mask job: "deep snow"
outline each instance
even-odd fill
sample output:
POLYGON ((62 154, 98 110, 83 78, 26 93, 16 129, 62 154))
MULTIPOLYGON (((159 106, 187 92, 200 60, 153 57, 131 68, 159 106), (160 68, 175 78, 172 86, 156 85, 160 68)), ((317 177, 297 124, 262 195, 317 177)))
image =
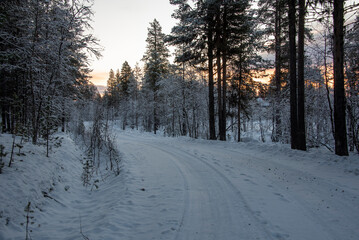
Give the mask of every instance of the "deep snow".
MULTIPOLYGON (((27 156, 15 156, 14 166, 10 168, 5 167, 0 177, 0 239, 25 239, 26 212, 24 210, 29 201, 33 211, 30 227, 32 239, 84 239, 84 235, 89 239, 214 239, 218 240, 243 239, 311 239, 315 240, 346 239, 359 239, 359 158, 357 154, 346 157, 338 157, 324 149, 312 149, 306 152, 290 150, 289 146, 278 144, 266 144, 254 142, 240 143, 198 140, 186 138, 169 138, 133 131, 123 132, 114 127, 117 138, 117 143, 123 159, 123 166, 120 176, 104 176, 103 172, 96 177, 100 180, 99 189, 91 191, 91 187, 83 187, 81 179, 83 153, 67 135, 62 135, 62 147, 53 149, 49 158, 45 158, 45 147, 26 143, 21 151, 27 156), (44 191, 52 198, 44 197, 44 191)), ((5 145, 6 152, 11 149, 11 135, 0 135, 1 144, 5 145)), ((9 155, 4 159, 7 165, 9 155)))

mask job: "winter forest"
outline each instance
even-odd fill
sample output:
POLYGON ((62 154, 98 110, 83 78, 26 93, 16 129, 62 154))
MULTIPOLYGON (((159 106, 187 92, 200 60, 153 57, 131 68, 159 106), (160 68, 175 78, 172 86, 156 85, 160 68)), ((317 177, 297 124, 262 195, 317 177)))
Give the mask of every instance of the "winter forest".
POLYGON ((176 21, 170 32, 164 33, 158 19, 148 23, 145 53, 134 67, 126 61, 118 64, 119 69, 109 69, 106 89, 101 93, 91 79, 91 58, 101 58, 104 45, 92 34, 93 0, 5 0, 0 2, 0 151, 0 239, 357 239, 359 216, 359 2, 349 0, 168 0, 175 10, 170 14, 176 21), (286 219, 294 217, 297 223, 289 223, 286 219))
POLYGON ((358 152, 358 72, 355 58, 358 27, 358 19, 353 17, 344 23, 344 16, 356 14, 357 5, 342 6, 341 11, 342 21, 338 26, 333 4, 305 1, 298 2, 276 1, 256 1, 257 8, 253 8, 250 1, 216 1, 189 3, 185 1, 170 1, 178 7, 172 16, 178 20, 178 24, 172 28, 170 35, 163 35, 159 21, 154 20, 148 29, 147 50, 142 60, 145 65, 143 69, 136 65, 133 70, 125 61, 120 71, 110 70, 106 92, 103 97, 104 104, 110 112, 110 118, 120 120, 122 127, 141 128, 155 133, 161 129, 166 136, 189 136, 195 138, 242 141, 252 130, 260 132, 261 141, 268 141, 290 143, 293 149, 302 149, 324 146, 339 155, 348 155, 348 150, 358 152), (167 46, 176 46, 174 65, 168 62, 169 52, 167 46), (265 83, 253 79, 263 77, 269 69, 273 70, 265 83), (274 55, 275 60, 269 60, 264 57, 266 53, 274 55), (265 136, 270 131, 270 137, 265 136))

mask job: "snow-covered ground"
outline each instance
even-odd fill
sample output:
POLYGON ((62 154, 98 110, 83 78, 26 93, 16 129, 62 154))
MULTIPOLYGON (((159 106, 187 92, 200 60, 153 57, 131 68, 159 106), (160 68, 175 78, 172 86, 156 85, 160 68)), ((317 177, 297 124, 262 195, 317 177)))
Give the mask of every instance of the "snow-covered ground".
MULTIPOLYGON (((115 128, 117 143, 123 159, 123 168, 120 175, 101 179, 98 190, 91 191, 90 187, 84 188, 81 181, 82 165, 80 161, 83 157, 81 152, 69 137, 63 134, 62 147, 54 149, 50 158, 46 158, 44 147, 34 147, 27 143, 22 150, 27 156, 17 156, 13 168, 5 168, 4 173, 0 175, 0 239, 25 239, 26 213, 24 209, 30 200, 33 211, 30 225, 31 239, 167 239, 199 239, 203 240, 258 239, 293 239, 304 240, 359 239, 359 156, 339 157, 323 149, 312 149, 306 152, 290 150, 289 146, 278 144, 266 144, 254 142, 240 143, 199 140, 184 138, 169 138, 133 131, 123 132, 115 128), (42 191, 46 192, 49 197, 44 197, 42 191)), ((0 139, 8 151, 11 147, 11 136, 1 134, 0 139)))

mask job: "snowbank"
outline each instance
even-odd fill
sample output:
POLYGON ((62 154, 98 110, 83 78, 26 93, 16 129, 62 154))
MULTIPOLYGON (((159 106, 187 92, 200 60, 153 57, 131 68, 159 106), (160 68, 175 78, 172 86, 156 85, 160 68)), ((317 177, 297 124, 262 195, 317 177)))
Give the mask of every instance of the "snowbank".
MULTIPOLYGON (((29 215, 29 232, 31 237, 33 229, 42 227, 40 223, 39 218, 46 216, 49 205, 63 205, 60 200, 59 196, 64 196, 63 198, 72 191, 75 185, 81 185, 80 179, 80 175, 82 171, 82 165, 80 161, 82 156, 81 152, 70 138, 64 134, 58 135, 61 146, 52 148, 49 157, 46 157, 46 146, 42 145, 34 145, 28 142, 22 142, 23 147, 20 155, 18 146, 14 150, 14 160, 10 169, 7 167, 10 157, 11 149, 13 140, 12 135, 6 134, 0 135, 0 143, 5 146, 5 151, 7 155, 4 159, 6 167, 3 168, 3 172, 0 176, 0 239, 25 239, 26 235, 27 215, 29 215), (26 212, 25 209, 30 202, 30 213, 26 212)), ((16 137, 16 143, 20 143, 20 137, 16 137)))

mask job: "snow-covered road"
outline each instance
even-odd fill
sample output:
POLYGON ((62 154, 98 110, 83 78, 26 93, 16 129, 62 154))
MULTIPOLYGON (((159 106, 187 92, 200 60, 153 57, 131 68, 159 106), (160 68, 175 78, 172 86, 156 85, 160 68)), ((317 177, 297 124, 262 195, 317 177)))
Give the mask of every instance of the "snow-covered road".
MULTIPOLYGON (((0 176, 0 239, 15 240, 25 239, 26 214, 24 208, 28 202, 32 203, 30 218, 29 233, 32 239, 41 240, 105 239, 110 240, 197 240, 272 240, 359 240, 359 158, 357 154, 349 157, 338 157, 326 150, 312 149, 306 152, 291 150, 287 145, 253 142, 243 143, 197 140, 186 138, 169 138, 133 131, 121 131, 114 126, 113 132, 123 161, 123 167, 119 176, 106 174, 104 163, 98 175, 93 176, 92 181, 100 180, 98 189, 91 191, 92 187, 84 188, 81 178, 83 153, 68 135, 63 134, 62 146, 54 151, 49 159, 44 156, 44 146, 35 146, 30 143, 26 143, 23 150, 26 154, 14 162, 14 168, 7 168, 0 176), (43 191, 51 197, 45 197, 43 191)), ((1 139, 8 149, 12 142, 11 135, 4 135, 1 139)))
POLYGON ((165 138, 122 133, 118 135, 118 144, 126 162, 129 188, 127 195, 131 208, 125 217, 128 224, 125 235, 129 239, 285 239, 326 239, 359 239, 359 177, 352 173, 346 173, 342 163, 338 166, 316 154, 295 152, 278 147, 256 144, 244 144, 213 142, 197 140, 165 138))

